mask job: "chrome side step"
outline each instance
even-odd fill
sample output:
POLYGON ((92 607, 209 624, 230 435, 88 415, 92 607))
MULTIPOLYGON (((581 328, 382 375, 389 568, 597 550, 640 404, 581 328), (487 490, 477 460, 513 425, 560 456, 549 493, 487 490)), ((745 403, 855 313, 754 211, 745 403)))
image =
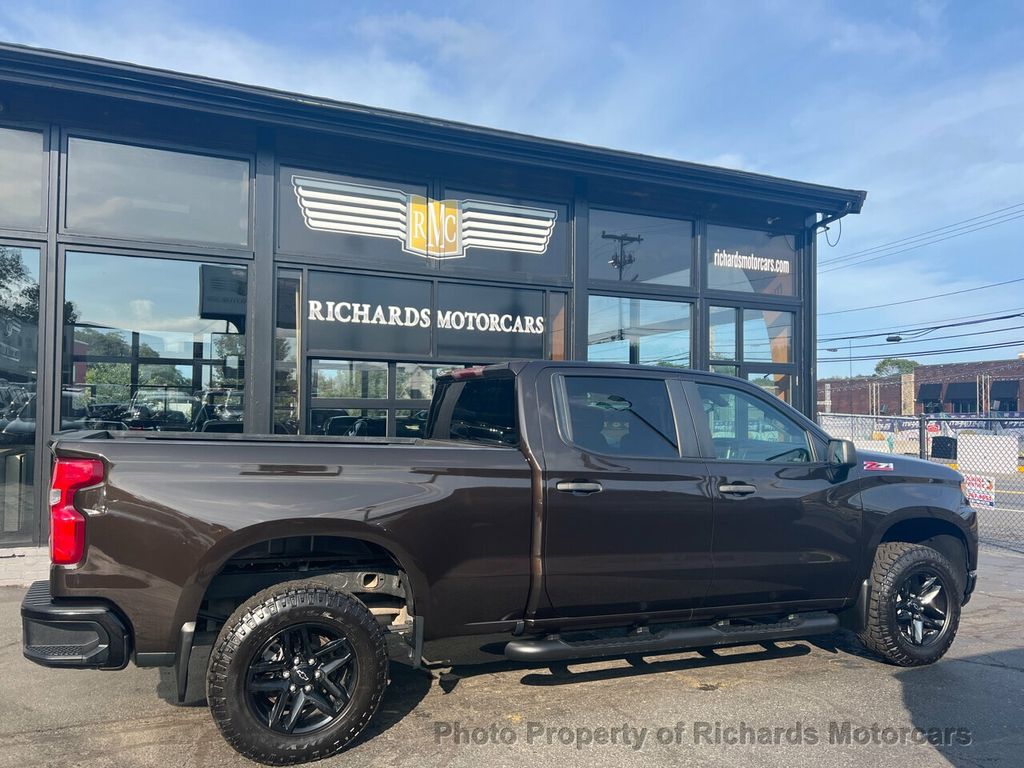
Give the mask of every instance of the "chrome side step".
POLYGON ((840 627, 838 616, 831 613, 792 614, 780 622, 768 624, 732 624, 728 620, 705 626, 674 628, 651 632, 645 629, 630 635, 568 642, 557 635, 536 639, 515 639, 506 644, 503 655, 510 660, 535 662, 620 656, 798 638, 834 632, 840 627))

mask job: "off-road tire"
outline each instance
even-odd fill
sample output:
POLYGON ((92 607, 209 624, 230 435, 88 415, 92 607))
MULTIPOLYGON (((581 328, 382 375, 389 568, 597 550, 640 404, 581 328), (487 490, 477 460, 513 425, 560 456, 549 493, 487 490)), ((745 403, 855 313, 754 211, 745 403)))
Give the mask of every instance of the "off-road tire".
POLYGON ((888 542, 880 545, 877 549, 870 577, 870 597, 865 628, 858 634, 862 644, 892 664, 907 667, 931 664, 939 659, 947 652, 955 637, 959 622, 964 586, 956 568, 939 552, 926 546, 902 542, 888 542), (936 574, 944 587, 947 597, 946 611, 948 618, 936 639, 925 645, 916 645, 902 633, 896 619, 897 592, 907 579, 922 570, 936 574))
POLYGON ((362 731, 376 712, 388 682, 388 659, 384 632, 367 607, 353 596, 314 581, 295 581, 275 585, 257 594, 239 607, 227 621, 219 634, 210 657, 207 678, 207 698, 213 718, 226 741, 243 756, 265 764, 285 765, 322 759, 340 751, 362 731), (290 735, 272 730, 255 715, 248 703, 246 684, 250 664, 264 643, 289 626, 312 622, 334 628, 346 638, 356 662, 358 672, 347 708, 334 721, 311 733, 290 735))

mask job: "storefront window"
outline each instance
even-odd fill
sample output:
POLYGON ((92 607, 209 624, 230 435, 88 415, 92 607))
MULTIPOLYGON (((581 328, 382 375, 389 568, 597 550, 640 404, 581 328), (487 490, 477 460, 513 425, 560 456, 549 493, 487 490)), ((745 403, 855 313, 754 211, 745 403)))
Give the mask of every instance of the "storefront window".
POLYGON ((387 411, 383 409, 370 409, 315 407, 310 410, 309 434, 332 436, 362 436, 381 437, 387 435, 387 411))
POLYGON ((747 378, 750 382, 755 384, 771 394, 788 403, 792 403, 792 377, 790 374, 778 373, 750 373, 747 378))
POLYGON ((311 394, 312 398, 336 398, 385 399, 388 395, 388 364, 380 362, 352 361, 333 361, 315 360, 312 365, 311 383, 312 389, 311 394))
POLYGON ((635 282, 689 287, 693 250, 693 225, 691 221, 595 209, 591 209, 589 229, 589 278, 594 281, 635 282))
POLYGON ((70 231, 122 238, 154 239, 215 244, 230 247, 245 247, 249 241, 250 199, 250 166, 249 161, 208 156, 71 137, 68 141, 68 168, 66 226, 70 231))
POLYGON ((242 432, 243 416, 247 274, 246 267, 93 253, 69 252, 66 257, 62 385, 62 426, 152 430, 242 432))
POLYGON ((737 329, 737 309, 732 307, 720 307, 712 306, 709 310, 709 351, 711 360, 739 360, 737 344, 738 340, 737 329))
POLYGON ((396 410, 396 435, 399 437, 425 437, 426 433, 426 424, 428 413, 428 408, 423 408, 419 409, 400 409, 396 410))
POLYGON ((44 138, 42 132, 0 128, 0 227, 11 228, 39 229, 44 226, 46 157, 44 150, 44 138))
POLYGON ((447 371, 451 367, 430 366, 412 363, 397 363, 396 368, 396 398, 402 400, 429 400, 433 395, 436 377, 441 375, 442 370, 447 371))
POLYGON ((275 369, 274 392, 274 432, 280 434, 298 434, 300 421, 299 415, 298 346, 297 329, 300 323, 298 315, 300 282, 300 272, 282 271, 278 274, 274 351, 275 369))
POLYGON ((588 360, 595 361, 662 365, 685 368, 690 363, 691 305, 687 303, 591 295, 589 299, 588 360))
POLYGON ((549 332, 549 357, 553 360, 563 360, 567 358, 567 343, 568 339, 567 328, 567 299, 565 294, 559 293, 549 293, 548 298, 549 332))
POLYGON ((758 310, 744 309, 743 314, 743 360, 747 362, 762 362, 785 363, 793 362, 793 337, 794 315, 790 312, 771 310, 758 310))
POLYGON ((709 289, 787 296, 795 294, 795 276, 798 263, 795 237, 791 235, 781 235, 754 230, 714 225, 709 225, 707 229, 707 283, 709 289))
POLYGON ((36 453, 37 414, 36 409, 39 307, 39 250, 0 245, 0 464, 0 544, 14 544, 31 542, 38 522, 36 515, 34 476, 36 453))

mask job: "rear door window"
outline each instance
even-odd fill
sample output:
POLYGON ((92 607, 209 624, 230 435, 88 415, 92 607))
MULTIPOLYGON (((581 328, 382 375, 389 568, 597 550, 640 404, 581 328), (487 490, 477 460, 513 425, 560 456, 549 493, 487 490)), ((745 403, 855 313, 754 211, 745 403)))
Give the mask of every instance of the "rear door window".
POLYGON ((480 378, 453 382, 447 386, 458 390, 451 416, 446 432, 432 436, 448 439, 511 446, 518 445, 518 433, 515 398, 515 380, 510 378, 480 378))
POLYGON ((674 458, 679 456, 679 442, 672 408, 665 381, 659 379, 606 376, 562 376, 562 402, 560 412, 561 430, 566 439, 575 446, 594 453, 637 457, 674 458))

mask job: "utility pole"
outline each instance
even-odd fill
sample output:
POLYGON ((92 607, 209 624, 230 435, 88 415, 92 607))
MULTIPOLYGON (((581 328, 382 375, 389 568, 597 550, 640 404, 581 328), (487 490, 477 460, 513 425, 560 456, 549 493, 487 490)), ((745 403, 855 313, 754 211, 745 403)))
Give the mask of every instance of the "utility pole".
POLYGON ((618 251, 607 263, 618 269, 618 280, 622 282, 624 269, 635 262, 635 257, 632 252, 628 253, 624 250, 627 244, 639 243, 643 241, 643 237, 639 235, 634 236, 626 234, 610 234, 602 230, 601 238, 617 241, 618 251))

